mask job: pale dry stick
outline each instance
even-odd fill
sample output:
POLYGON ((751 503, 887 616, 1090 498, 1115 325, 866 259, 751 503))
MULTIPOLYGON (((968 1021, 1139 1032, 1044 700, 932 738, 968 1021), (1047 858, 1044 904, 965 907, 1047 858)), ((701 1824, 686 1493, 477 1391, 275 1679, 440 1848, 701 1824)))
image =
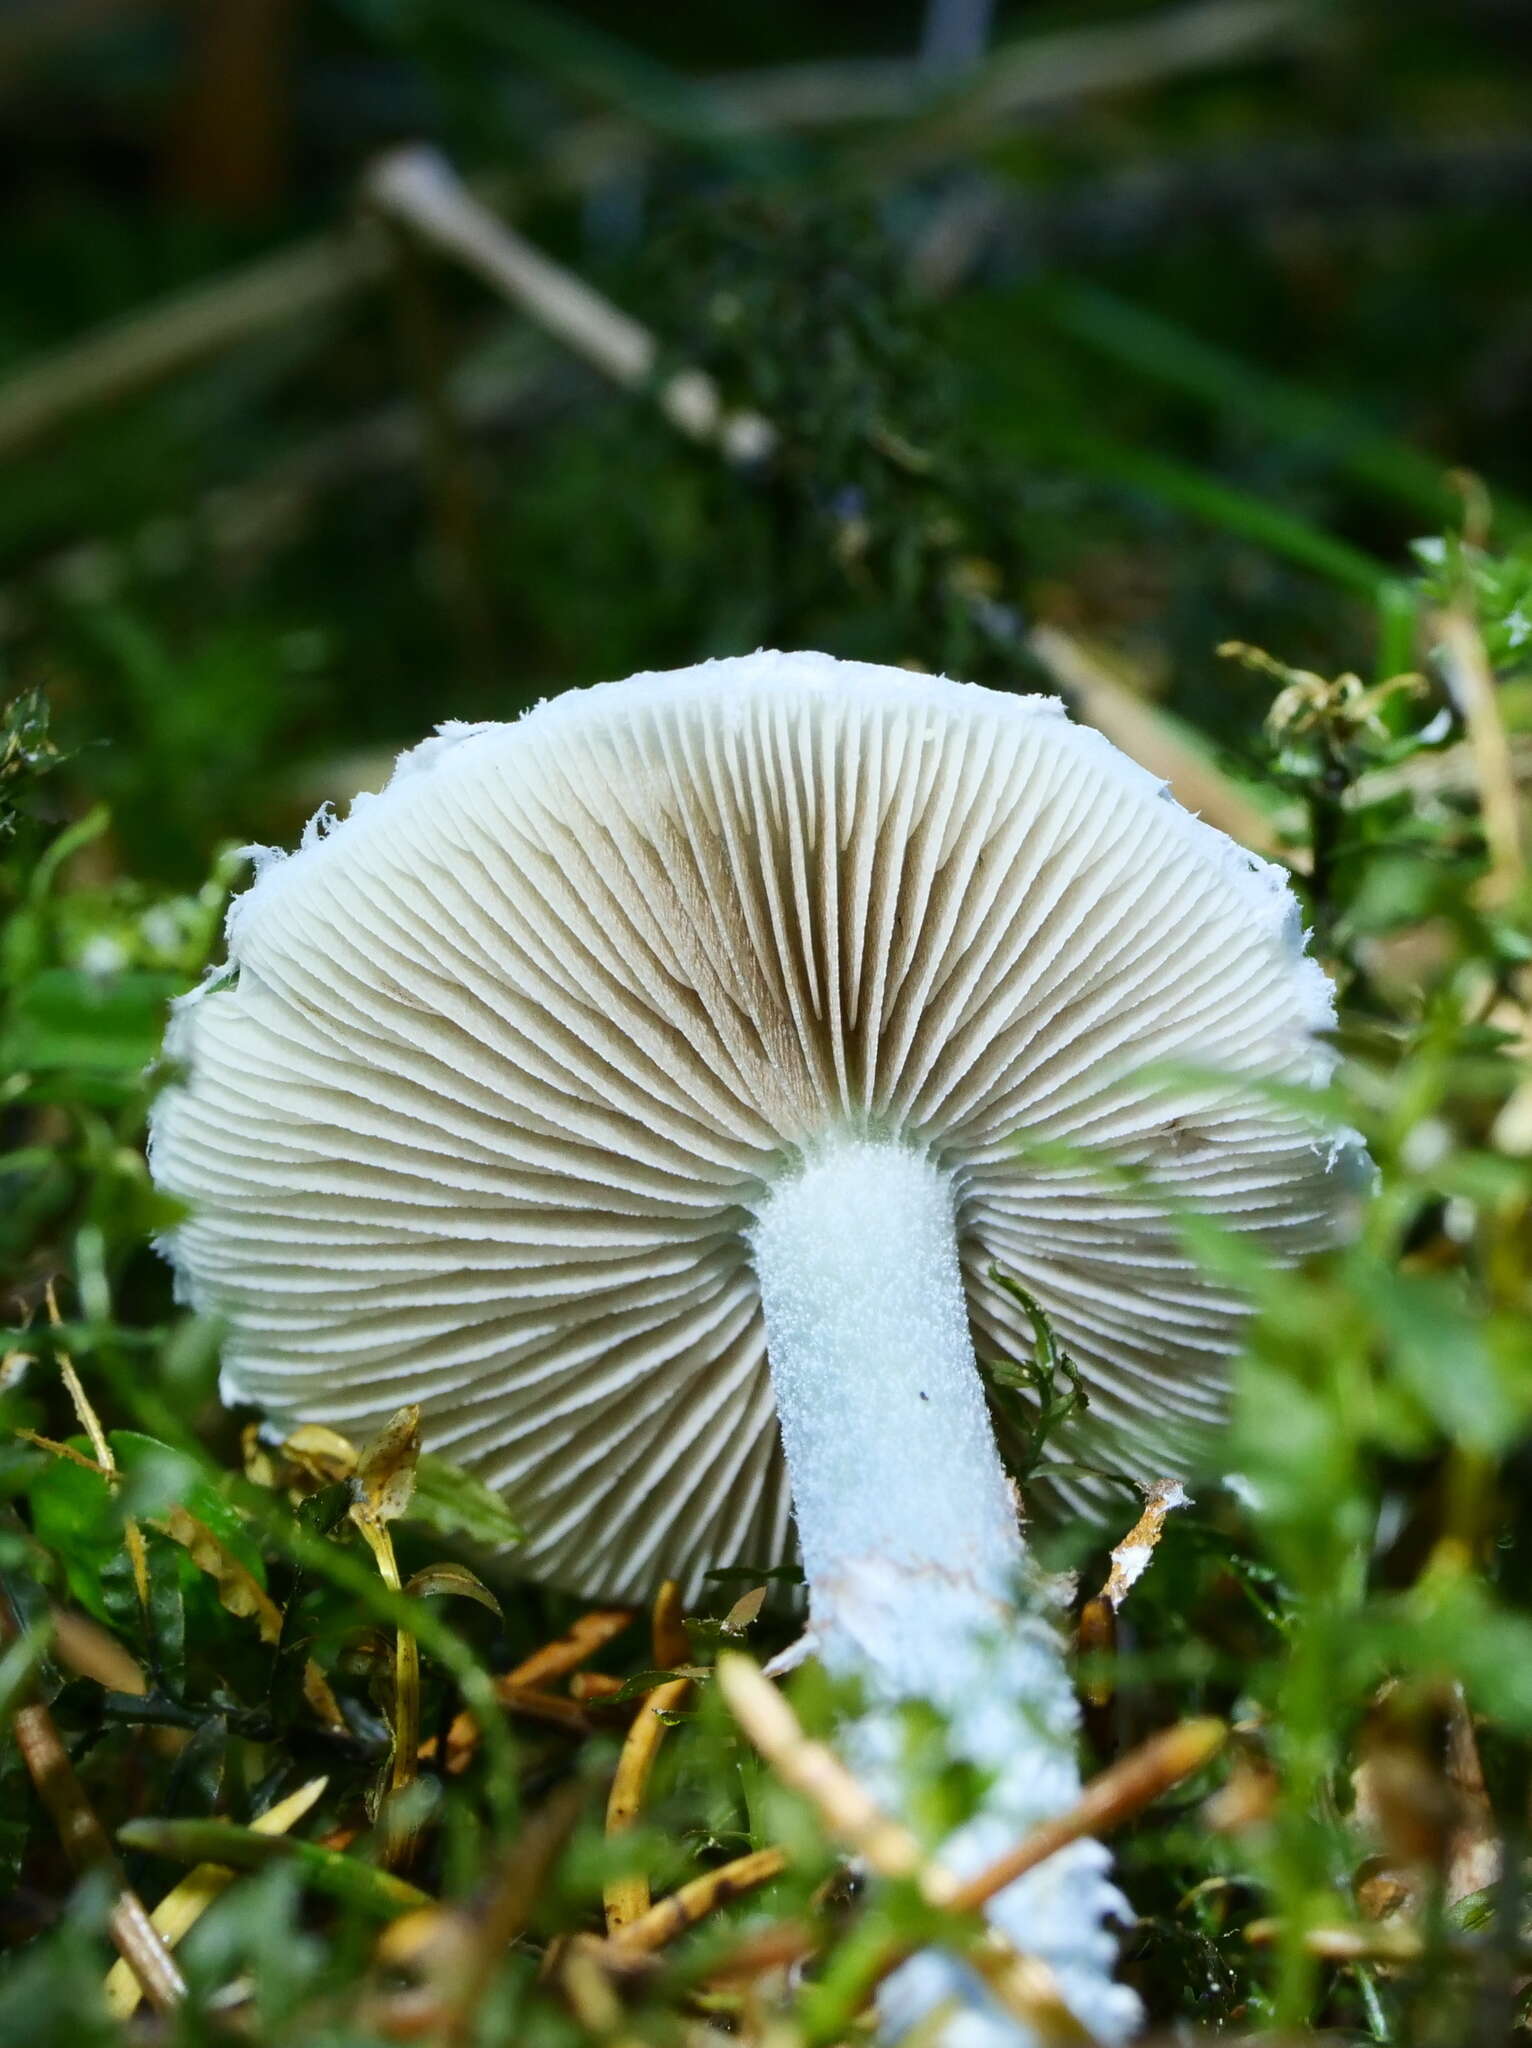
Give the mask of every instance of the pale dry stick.
MULTIPOLYGON (((511 229, 469 190, 439 151, 412 145, 387 154, 369 171, 363 188, 373 207, 456 259, 528 313, 548 333, 619 386, 632 392, 649 387, 660 356, 654 335, 577 276, 556 263, 511 229)), ((716 445, 730 460, 753 463, 766 459, 776 444, 776 430, 758 413, 728 411, 712 378, 690 367, 674 373, 656 387, 655 398, 665 416, 688 437, 716 445)))
POLYGON ((1207 755, 1110 669, 1105 661, 1074 636, 1045 623, 1034 626, 1027 635, 1027 649, 1069 696, 1084 718, 1144 767, 1167 782, 1177 801, 1255 852, 1271 857, 1282 850, 1275 820, 1216 767, 1207 755))
MULTIPOLYGON (((608 1837, 627 1831, 635 1824, 667 1724, 662 1716, 679 1708, 687 1697, 692 1681, 684 1678, 667 1681, 646 1694, 623 1744, 605 1812, 608 1837)), ((612 1936, 650 1910, 651 1898, 647 1877, 638 1872, 609 1880, 602 1891, 608 1934, 612 1936)))
POLYGON ((61 427, 76 414, 103 404, 125 400, 234 345, 334 305, 382 275, 383 252, 371 238, 354 235, 317 238, 154 304, 16 371, 0 388, 0 460, 13 455, 61 427))
MULTIPOLYGON (((101 1871, 111 1883, 115 1894, 107 1922, 110 1938, 142 1987, 145 1998, 158 2012, 169 2012, 185 1997, 186 1983, 137 1893, 128 1885, 111 1842, 89 1802, 46 1706, 32 1697, 16 1708, 11 1719, 11 1733, 41 1801, 49 1813, 71 1864, 81 1871, 101 1871)), ((7 1594, 0 1592, 0 1648, 19 1638, 21 1630, 7 1594)))
MULTIPOLYGON (((395 152, 375 166, 366 187, 373 203, 457 258, 523 310, 551 335, 626 391, 647 388, 660 354, 655 335, 580 278, 515 234, 458 179, 448 163, 433 151, 412 148, 395 152)), ((1110 675, 1102 662, 1057 628, 1039 625, 1028 637, 1028 651, 1074 695, 1085 718, 1146 767, 1168 780, 1177 799, 1256 851, 1275 852, 1278 838, 1271 820, 1141 699, 1110 675)), ((713 381, 697 369, 682 369, 654 393, 666 416, 685 434, 716 446, 729 460, 768 463, 779 442, 775 425, 757 412, 726 413, 713 381)))
POLYGON ((1494 678, 1479 629, 1467 611, 1454 606, 1433 615, 1426 630, 1440 657, 1449 693, 1464 718, 1478 778, 1483 829, 1490 857, 1490 871, 1484 886, 1485 901, 1498 905, 1507 901, 1525 877, 1526 865, 1516 767, 1501 714, 1494 678))
MULTIPOLYGON (((370 236, 341 234, 303 242, 145 307, 19 370, 0 387, 0 460, 63 426, 79 412, 138 394, 229 347, 346 300, 382 277, 387 256, 370 236)), ((1240 56, 1303 20, 1308 9, 1274 0, 1214 0, 1132 24, 1021 39, 996 52, 959 116, 965 130, 1037 114, 1067 102, 1240 56)), ((739 135, 901 118, 919 111, 929 92, 917 65, 898 63, 791 66, 712 81, 721 131, 739 135)), ((548 160, 556 182, 580 191, 607 177, 648 141, 621 118, 598 117, 557 138, 548 160)), ((942 126, 918 142, 923 155, 940 155, 950 146, 942 126)), ((83 0, 102 8, 130 0, 83 0)))
MULTIPOLYGON (((238 1873, 224 1865, 202 1862, 160 1899, 149 1917, 168 1949, 173 1949, 215 1900, 235 1881, 238 1873)), ((327 1777, 316 1778, 254 1818, 250 1824, 252 1832, 274 1836, 284 1834, 312 1809, 328 1785, 327 1777)), ((130 2018, 143 1996, 141 1983, 125 1961, 120 1960, 109 1970, 102 1989, 109 2017, 119 2020, 130 2018)))

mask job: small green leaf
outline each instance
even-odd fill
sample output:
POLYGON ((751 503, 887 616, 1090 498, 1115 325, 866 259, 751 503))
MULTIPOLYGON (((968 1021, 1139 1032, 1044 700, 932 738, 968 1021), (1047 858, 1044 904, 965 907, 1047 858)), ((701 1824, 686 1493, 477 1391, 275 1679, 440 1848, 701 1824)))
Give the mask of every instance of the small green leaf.
POLYGON ((78 1070, 115 1077, 136 1078, 157 1055, 162 1041, 168 1003, 185 985, 177 976, 128 970, 101 979, 80 970, 57 967, 42 970, 16 992, 0 1048, 0 1064, 14 1071, 78 1070))
POLYGON ((440 1455, 425 1453, 420 1456, 415 1473, 415 1490, 405 1519, 423 1524, 443 1536, 461 1536, 479 1544, 500 1547, 521 1541, 525 1531, 502 1496, 440 1455))

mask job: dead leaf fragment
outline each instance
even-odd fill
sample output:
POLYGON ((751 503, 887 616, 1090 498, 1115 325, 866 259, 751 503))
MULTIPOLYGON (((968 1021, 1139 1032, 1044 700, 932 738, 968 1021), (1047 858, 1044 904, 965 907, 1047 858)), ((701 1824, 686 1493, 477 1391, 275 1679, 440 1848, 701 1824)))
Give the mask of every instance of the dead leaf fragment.
POLYGON ((1182 1481, 1165 1477, 1145 1487, 1145 1509, 1125 1538, 1111 1551, 1111 1570, 1101 1595, 1114 1612, 1120 1609, 1128 1594, 1148 1567, 1162 1534, 1167 1517, 1174 1509, 1191 1504, 1182 1481))

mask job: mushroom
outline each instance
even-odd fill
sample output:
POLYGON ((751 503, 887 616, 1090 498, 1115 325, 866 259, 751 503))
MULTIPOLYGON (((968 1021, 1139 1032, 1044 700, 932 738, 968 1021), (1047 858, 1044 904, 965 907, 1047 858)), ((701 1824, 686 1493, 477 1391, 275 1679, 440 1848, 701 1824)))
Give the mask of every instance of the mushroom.
MULTIPOLYGON (((1219 1409, 1245 1306, 1188 1255, 1177 1215, 1188 1205, 1287 1262, 1331 1236, 1349 1176, 1287 1091, 1325 1079, 1332 1005, 1284 876, 1179 808, 1156 781, 1052 702, 808 653, 763 653, 563 695, 510 724, 445 725, 339 824, 317 819, 293 857, 258 852, 255 883, 230 912, 228 968, 181 1005, 168 1043, 185 1076, 159 1098, 152 1155, 158 1182, 189 1207, 168 1241, 184 1295, 227 1323, 224 1392, 274 1417, 368 1431, 406 1400, 421 1403, 430 1442, 511 1493, 531 1530, 520 1566, 585 1595, 630 1599, 668 1574, 694 1592, 708 1569, 788 1560, 790 1498, 818 1655, 863 1686, 846 1745, 880 1796, 899 1797, 901 1702, 926 1697, 948 1717, 952 1745, 991 1775, 980 1811, 942 1851, 968 1873, 1077 1794, 1076 1709, 1046 1601, 1026 1584, 1026 1552, 974 1351, 1025 1357, 1032 1337, 1006 1275, 1041 1302, 1088 1384, 1091 1407, 1048 1445, 1053 1459, 1101 1458, 1145 1479, 1184 1469, 1219 1409)), ((1114 1892, 1101 1846, 1081 1841, 1016 1882, 990 1908, 1100 2041, 1126 2038, 1137 2003, 1112 1981, 1114 1892)), ((958 1989, 967 2007, 946 2040, 1027 2039, 950 1960, 922 1955, 884 1987, 886 2023, 900 2030, 958 1989)), ((1079 1505, 1082 1481, 1060 1472, 1054 1492, 1079 1505)))

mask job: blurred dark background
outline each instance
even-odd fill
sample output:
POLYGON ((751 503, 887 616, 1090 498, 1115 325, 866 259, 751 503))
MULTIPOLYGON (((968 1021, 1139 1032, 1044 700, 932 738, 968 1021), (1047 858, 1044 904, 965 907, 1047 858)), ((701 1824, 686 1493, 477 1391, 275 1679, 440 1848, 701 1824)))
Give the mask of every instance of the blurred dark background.
POLYGON ((1009 688, 1065 687, 1055 636, 1240 766, 1268 693, 1213 652, 1230 635, 1327 668, 1404 666, 1399 589, 1414 541, 1452 526, 1514 533, 1532 496, 1532 20, 1515 0, 1363 5, 1227 0, 1155 5, 743 4, 709 9, 519 0, 0 0, 0 165, 6 266, 0 313, 0 682, 47 685, 73 757, 70 800, 113 803, 112 860, 157 879, 193 884, 220 842, 289 834, 318 801, 374 780, 390 752, 445 716, 502 717, 560 687, 775 641, 948 669, 1009 688), (625 389, 550 333, 546 308, 473 275, 447 247, 369 202, 388 151, 429 142, 496 217, 656 337, 656 361, 625 389), (675 373, 703 369, 726 406, 770 421, 770 448, 689 441, 655 400, 675 373))

